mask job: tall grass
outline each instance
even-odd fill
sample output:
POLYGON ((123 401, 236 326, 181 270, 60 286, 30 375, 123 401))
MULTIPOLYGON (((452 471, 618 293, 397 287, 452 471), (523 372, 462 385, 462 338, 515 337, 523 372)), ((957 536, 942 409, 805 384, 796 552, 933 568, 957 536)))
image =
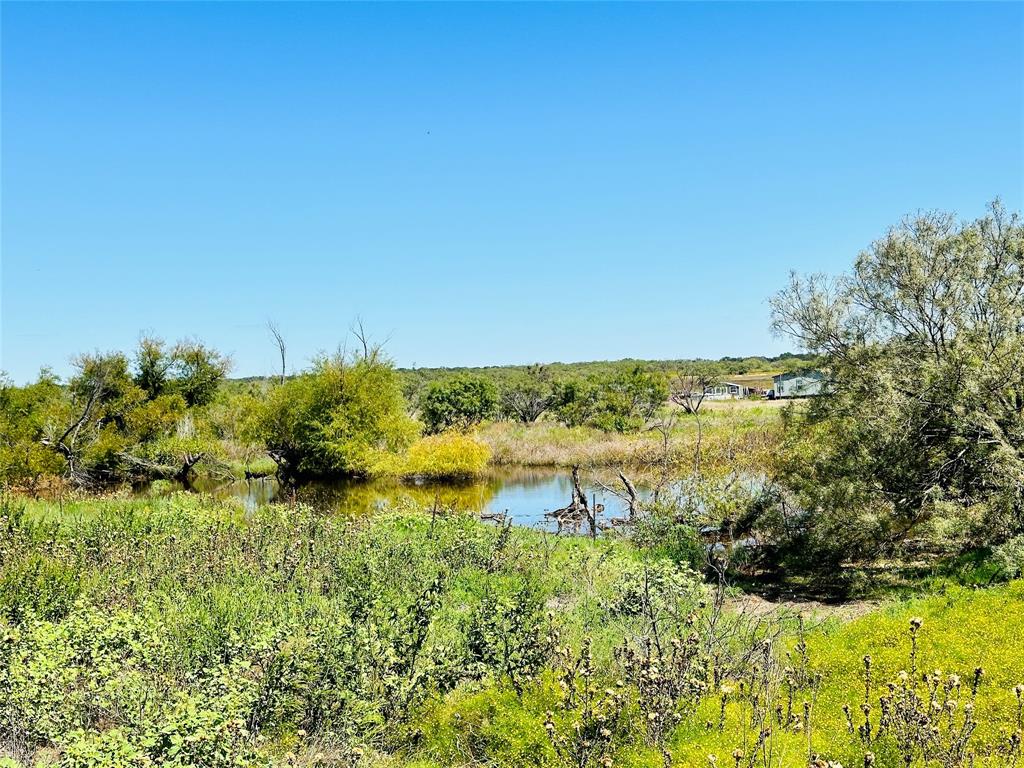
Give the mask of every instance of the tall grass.
POLYGON ((667 434, 655 428, 635 433, 604 432, 590 427, 567 427, 546 419, 529 425, 506 422, 490 423, 480 430, 479 437, 491 448, 493 464, 544 467, 568 467, 572 466, 641 468, 662 464, 666 458, 675 467, 692 468, 699 445, 702 469, 706 471, 761 471, 772 462, 780 431, 779 408, 740 402, 701 413, 702 428, 699 434, 694 417, 675 414, 667 434))

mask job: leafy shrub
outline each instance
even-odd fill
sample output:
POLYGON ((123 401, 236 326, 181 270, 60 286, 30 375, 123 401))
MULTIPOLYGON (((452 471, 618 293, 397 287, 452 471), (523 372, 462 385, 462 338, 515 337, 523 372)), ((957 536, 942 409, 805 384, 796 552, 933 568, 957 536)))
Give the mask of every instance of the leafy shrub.
POLYGON ((557 419, 567 427, 576 427, 590 424, 597 412, 600 395, 600 388, 598 383, 591 379, 575 378, 558 381, 555 385, 553 395, 553 410, 557 419))
POLYGON ((335 357, 318 360, 312 371, 292 378, 271 390, 254 416, 250 426, 250 437, 264 445, 285 476, 321 476, 333 474, 372 475, 383 466, 393 465, 394 458, 405 450, 416 436, 416 424, 408 417, 398 378, 390 362, 373 355, 352 360, 335 357))
POLYGON ((537 586, 527 583, 506 597, 495 590, 488 589, 470 619, 466 630, 469 662, 478 667, 481 673, 490 670, 501 679, 508 681, 518 694, 522 694, 525 685, 536 678, 551 655, 557 634, 544 618, 537 586))
POLYGON ((11 563, 0 563, 0 614, 15 623, 20 623, 30 616, 50 620, 59 620, 69 612, 80 591, 80 575, 75 567, 55 559, 33 552, 24 560, 11 563))
MULTIPOLYGON (((892 541, 915 536, 924 524, 957 510, 964 517, 983 515, 982 523, 970 526, 985 545, 994 545, 1021 532, 1024 525, 1024 377, 1020 360, 1024 359, 1024 221, 995 202, 987 216, 963 223, 951 214, 928 212, 904 219, 858 255, 851 273, 834 280, 822 275, 792 276, 789 284, 772 299, 773 327, 824 358, 828 391, 790 415, 788 448, 780 465, 782 481, 792 490, 801 521, 797 529, 812 528, 797 547, 808 552, 821 546, 828 561, 879 553, 892 541)), ((949 544, 961 540, 968 527, 947 526, 949 544)))
POLYGON ((163 340, 155 337, 145 337, 140 340, 134 359, 135 369, 134 381, 151 400, 167 395, 177 395, 190 407, 207 405, 214 399, 220 384, 230 369, 230 359, 196 340, 181 341, 168 350, 163 340))
POLYGON ((35 383, 22 387, 14 386, 0 375, 0 482, 33 490, 48 476, 59 475, 64 466, 63 459, 43 442, 47 434, 50 420, 61 414, 63 393, 55 376, 48 371, 43 371, 35 383))
POLYGON ((411 445, 403 463, 402 475, 435 479, 447 479, 470 478, 480 474, 485 470, 491 454, 489 448, 473 436, 454 432, 446 432, 441 434, 428 436, 420 439, 411 445))
POLYGON ((667 400, 669 393, 667 382, 663 375, 647 370, 639 365, 619 371, 614 375, 604 379, 568 379, 556 383, 552 397, 553 411, 558 419, 567 426, 590 425, 606 431, 624 432, 635 431, 643 426, 667 400))
POLYGON ((559 681, 565 694, 556 714, 552 709, 547 712, 544 725, 556 753, 567 765, 585 768, 601 766, 605 768, 612 765, 616 741, 622 739, 627 731, 624 713, 627 703, 626 693, 621 686, 605 687, 595 664, 591 638, 585 638, 578 656, 574 658, 568 646, 563 649, 562 663, 563 667, 559 681))
POLYGON ((435 433, 451 429, 467 429, 495 415, 498 401, 497 389, 490 380, 466 375, 462 375, 434 382, 426 389, 419 402, 421 417, 428 432, 435 433))
MULTIPOLYGON (((364 765, 703 765, 714 754, 722 765, 818 765, 825 758, 861 766, 870 748, 879 768, 902 766, 896 734, 929 716, 932 691, 945 707, 950 670, 986 669, 976 701, 964 693, 958 701, 975 705, 969 747, 979 765, 1013 765, 1018 758, 1021 698, 1019 652, 1024 581, 986 590, 958 590, 909 604, 895 603, 848 623, 828 621, 805 632, 789 620, 731 610, 724 584, 710 590, 689 570, 613 535, 591 540, 491 525, 450 511, 428 516, 416 508, 353 520, 318 513, 300 504, 258 509, 244 516, 236 506, 186 494, 155 500, 70 500, 61 514, 55 505, 33 501, 0 519, 0 554, 10 574, 39 558, 81 574, 75 603, 49 621, 32 614, 34 596, 11 591, 24 605, 17 624, 0 617, 0 750, 15 744, 17 757, 45 751, 67 766, 167 766, 364 765), (861 658, 870 651, 872 680, 895 680, 906 665, 906 619, 921 614, 930 630, 917 649, 919 693, 876 739, 887 689, 870 688, 871 744, 850 732, 840 706, 866 689, 861 658)), ((964 706, 952 716, 943 708, 937 741, 928 742, 930 764, 957 765, 964 706)), ((734 509, 733 497, 719 488, 706 496, 718 512, 734 509)), ((920 728, 915 743, 932 738, 920 728)))
POLYGON ((634 528, 633 536, 637 544, 673 561, 694 568, 703 567, 706 559, 706 547, 700 537, 697 527, 693 522, 679 519, 675 513, 675 508, 671 506, 664 507, 659 505, 649 509, 645 515, 638 519, 634 528))
POLYGON ((199 457, 215 454, 214 442, 204 429, 197 429, 203 409, 212 401, 229 367, 229 359, 195 341, 180 343, 167 353, 161 340, 143 339, 134 361, 120 352, 82 355, 75 362, 76 371, 63 388, 52 374, 44 372, 36 383, 22 388, 0 385, 0 480, 35 488, 44 475, 64 475, 78 486, 97 487, 133 480, 187 475, 199 457))
POLYGON ((1005 542, 994 549, 994 558, 1008 578, 1018 578, 1024 575, 1024 535, 1019 535, 1005 542))
POLYGON ((635 366, 617 374, 608 383, 599 401, 597 412, 592 420, 593 425, 607 431, 627 432, 641 428, 668 399, 669 391, 666 379, 660 374, 647 370, 640 366, 635 366))

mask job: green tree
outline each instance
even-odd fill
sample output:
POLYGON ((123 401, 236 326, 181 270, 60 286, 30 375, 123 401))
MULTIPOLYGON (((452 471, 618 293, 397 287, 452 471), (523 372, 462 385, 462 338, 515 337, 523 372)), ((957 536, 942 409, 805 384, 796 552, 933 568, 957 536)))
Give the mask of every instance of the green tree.
POLYGON ((608 380, 601 389, 596 406, 596 412, 590 421, 593 425, 606 431, 629 432, 641 429, 667 401, 669 394, 668 383, 662 374, 637 365, 620 371, 608 380))
POLYGON ((121 455, 132 441, 127 429, 130 413, 146 399, 146 392, 136 385, 129 369, 128 359, 122 352, 83 354, 75 360, 76 373, 68 383, 68 396, 64 413, 51 424, 43 442, 65 459, 68 478, 78 485, 98 485, 116 481, 120 476, 121 455))
POLYGON ((215 397, 218 387, 230 369, 230 359, 196 340, 179 342, 172 352, 172 369, 174 378, 173 389, 180 393, 189 407, 208 405, 215 397))
POLYGON ((625 405, 624 412, 631 416, 645 421, 652 418, 660 407, 664 406, 669 396, 668 384, 664 375, 640 365, 636 365, 620 373, 613 378, 609 387, 610 391, 621 398, 625 405))
POLYGON ((292 377, 270 391, 254 414, 249 430, 253 439, 262 443, 285 477, 340 475, 368 475, 406 449, 418 433, 417 425, 408 415, 399 379, 391 363, 375 354, 352 359, 337 356, 318 360, 311 371, 292 377))
POLYGON ((550 374, 543 365, 531 366, 521 373, 513 374, 501 383, 500 393, 502 414, 506 418, 525 423, 535 422, 551 407, 554 397, 554 389, 550 374))
POLYGON ((557 419, 567 426, 592 426, 607 431, 627 432, 642 428, 668 399, 669 391, 666 379, 662 374, 639 365, 619 369, 611 375, 599 377, 576 377, 564 379, 556 383, 552 398, 552 409, 557 419))
POLYGON ((966 534, 964 544, 996 542, 1024 528, 1024 226, 995 203, 986 217, 962 224, 948 214, 928 213, 904 220, 859 256, 851 273, 838 279, 793 276, 789 285, 772 299, 773 327, 822 357, 830 379, 827 394, 789 417, 784 478, 806 512, 796 524, 790 515, 787 525, 800 533, 799 551, 830 553, 817 561, 827 564, 845 556, 875 552, 880 544, 896 543, 936 518, 952 518, 966 534))
POLYGON ((571 377, 558 380, 553 387, 552 409, 557 419, 567 427, 579 427, 590 423, 597 413, 602 388, 594 378, 571 377))
POLYGON ((126 481, 162 477, 186 478, 198 461, 214 459, 221 449, 202 409, 214 397, 227 368, 227 358, 197 342, 178 343, 169 353, 163 341, 143 337, 132 361, 121 352, 85 354, 75 360, 75 373, 63 388, 51 374, 44 374, 36 384, 21 388, 3 385, 2 421, 4 452, 0 472, 6 481, 37 483, 43 474, 63 475, 76 485, 94 487, 126 481))
POLYGON ((460 375, 443 380, 433 382, 422 395, 419 405, 420 413, 428 432, 435 433, 453 428, 460 429, 467 429, 495 415, 498 402, 497 388, 490 380, 474 376, 460 375))
POLYGON ((173 392, 181 395, 188 407, 204 406, 212 402, 222 381, 230 370, 230 359, 196 340, 181 341, 169 350, 163 339, 147 336, 141 339, 134 358, 135 369, 134 380, 137 386, 144 390, 149 400, 173 392))
POLYGON ((154 337, 146 336, 141 338, 135 356, 135 383, 144 390, 149 398, 153 399, 165 393, 167 387, 171 368, 174 363, 174 357, 167 351, 165 342, 161 339, 154 337))
POLYGON ((22 387, 15 386, 7 379, 0 375, 0 480, 3 484, 23 487, 34 491, 46 477, 59 475, 63 469, 63 460, 44 444, 50 422, 62 409, 63 393, 58 380, 49 370, 44 370, 33 384, 22 387))

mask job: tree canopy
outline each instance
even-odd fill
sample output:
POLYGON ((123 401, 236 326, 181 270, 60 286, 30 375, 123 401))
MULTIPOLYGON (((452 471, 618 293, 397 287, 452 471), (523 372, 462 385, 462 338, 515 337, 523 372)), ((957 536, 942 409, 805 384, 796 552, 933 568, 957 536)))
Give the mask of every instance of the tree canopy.
POLYGON ((464 430, 496 415, 498 402, 498 390, 492 382, 479 376, 460 375, 433 382, 425 391, 419 402, 421 417, 429 433, 435 433, 454 428, 464 430))
POLYGON ((947 213, 925 213, 906 219, 860 254, 851 273, 837 278, 795 276, 772 300, 773 328, 823 357, 829 392, 790 418, 790 451, 783 471, 809 513, 803 523, 806 536, 849 553, 902 539, 923 524, 943 520, 963 537, 995 542, 1024 528, 1024 233, 1019 216, 993 203, 987 216, 963 224, 947 213))
POLYGON ((352 475, 371 475, 378 466, 409 446, 418 434, 418 425, 408 414, 398 378, 391 363, 376 355, 349 358, 339 355, 318 360, 311 371, 296 376, 273 388, 255 411, 251 428, 252 437, 264 446, 286 476, 343 474, 352 475))

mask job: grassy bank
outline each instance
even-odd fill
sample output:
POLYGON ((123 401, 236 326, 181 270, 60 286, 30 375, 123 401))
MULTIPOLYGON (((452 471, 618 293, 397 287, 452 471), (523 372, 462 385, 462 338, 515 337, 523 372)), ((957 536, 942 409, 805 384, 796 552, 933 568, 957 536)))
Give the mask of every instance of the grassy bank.
MULTIPOLYGON (((495 422, 481 428, 478 437, 491 448, 493 464, 510 466, 567 467, 575 465, 590 467, 645 467, 662 463, 666 454, 666 434, 658 429, 650 429, 637 433, 604 432, 590 427, 566 427, 551 420, 530 424, 495 422)), ((673 466, 692 467, 700 440, 701 466, 706 470, 760 471, 769 463, 778 438, 781 404, 767 401, 732 401, 712 404, 701 411, 699 430, 696 418, 677 412, 667 422, 667 452, 673 466)))
POLYGON ((804 657, 794 616, 752 618, 727 607, 696 575, 621 539, 590 540, 493 527, 461 515, 435 519, 414 507, 392 510, 370 520, 330 519, 301 506, 268 508, 246 516, 237 506, 181 494, 166 499, 82 501, 60 505, 6 500, 0 519, 0 748, 10 765, 122 766, 373 765, 606 765, 702 765, 714 754, 719 765, 743 764, 806 765, 808 749, 825 757, 858 766, 870 750, 882 766, 903 765, 895 727, 870 745, 848 731, 841 705, 850 704, 859 725, 865 654, 873 655, 871 700, 877 720, 878 698, 909 663, 909 620, 919 616, 918 670, 941 669, 941 688, 957 673, 963 681, 954 694, 961 709, 939 724, 942 744, 960 726, 975 666, 985 667, 973 714, 975 731, 964 749, 976 753, 976 764, 1013 765, 1012 738, 1020 714, 1012 688, 1024 678, 1017 640, 1024 631, 1024 583, 896 601, 847 624, 823 617, 809 617, 804 657), (657 659, 648 650, 655 638, 665 646, 657 659), (813 707, 804 727, 804 701, 813 707))

